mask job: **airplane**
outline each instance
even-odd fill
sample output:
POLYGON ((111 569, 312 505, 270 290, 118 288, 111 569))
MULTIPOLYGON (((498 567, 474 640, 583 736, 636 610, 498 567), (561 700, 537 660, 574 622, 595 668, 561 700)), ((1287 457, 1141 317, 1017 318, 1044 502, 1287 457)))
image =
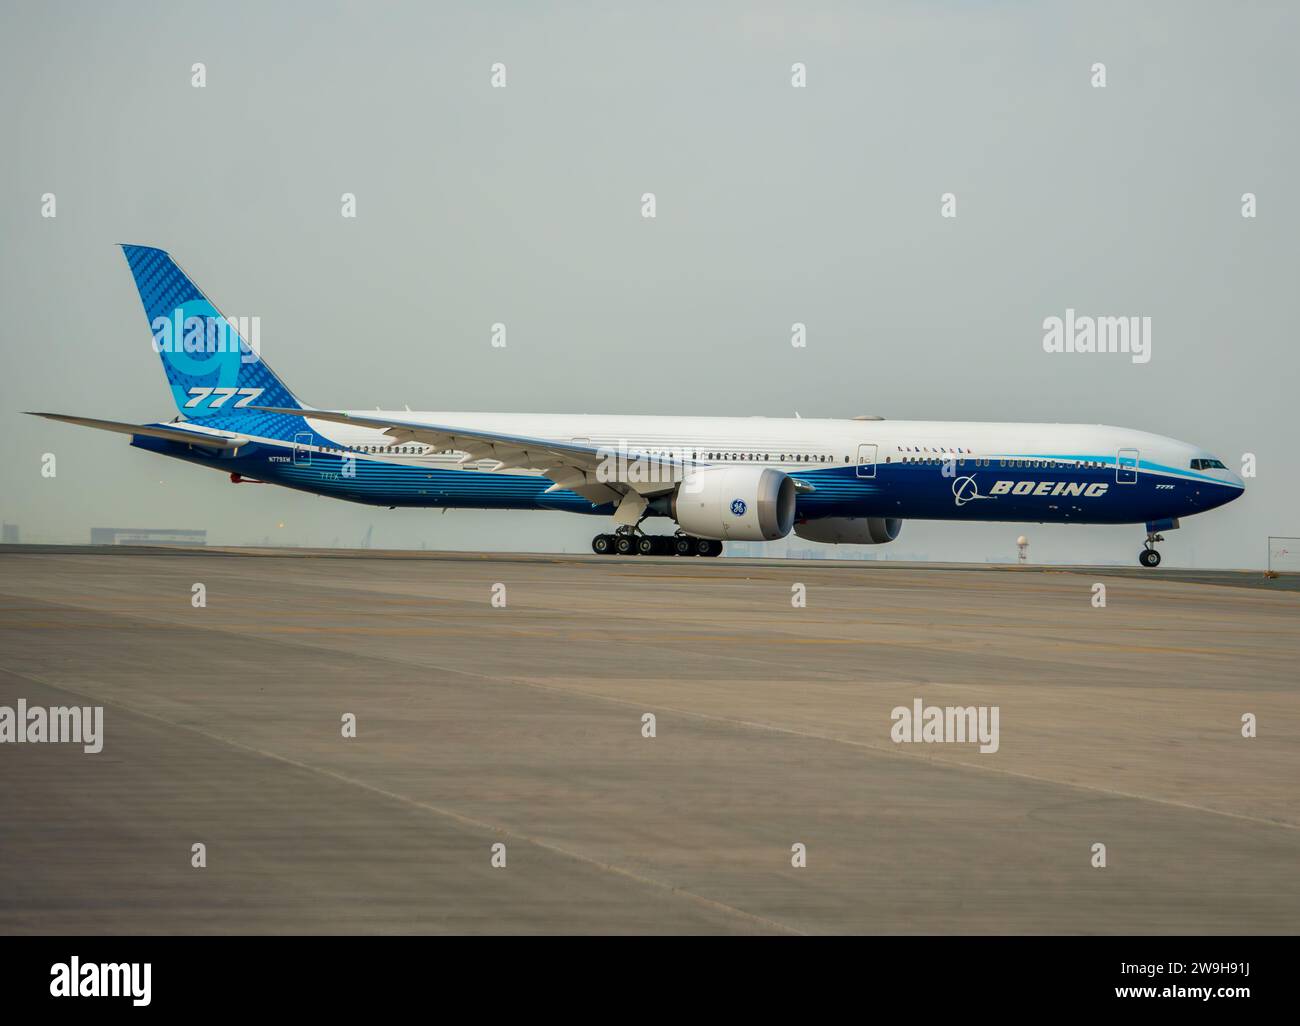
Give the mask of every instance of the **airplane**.
POLYGON ((726 541, 773 541, 789 536, 832 544, 873 545, 894 541, 906 520, 1145 525, 1140 565, 1159 566, 1162 532, 1179 528, 1180 518, 1219 507, 1241 496, 1245 483, 1220 460, 1198 446, 1142 431, 1100 425, 886 420, 878 416, 820 419, 330 410, 304 406, 261 357, 244 321, 226 319, 166 251, 148 246, 122 245, 179 413, 173 420, 142 425, 55 413, 32 415, 128 435, 134 447, 225 472, 234 483, 268 483, 360 503, 390 507, 552 510, 612 518, 615 528, 595 535, 591 547, 599 555, 719 556, 726 541), (649 535, 641 525, 654 517, 676 522, 673 535, 649 535))

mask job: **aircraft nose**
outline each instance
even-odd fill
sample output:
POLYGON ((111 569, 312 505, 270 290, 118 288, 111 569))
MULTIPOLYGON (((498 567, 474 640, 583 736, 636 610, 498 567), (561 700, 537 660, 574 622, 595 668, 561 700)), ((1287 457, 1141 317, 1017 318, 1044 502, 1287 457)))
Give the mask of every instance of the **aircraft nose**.
POLYGON ((1236 488, 1244 493, 1245 485, 1243 478, 1236 472, 1230 468, 1226 461, 1220 461, 1223 468, 1223 473, 1227 480, 1224 483, 1236 488))

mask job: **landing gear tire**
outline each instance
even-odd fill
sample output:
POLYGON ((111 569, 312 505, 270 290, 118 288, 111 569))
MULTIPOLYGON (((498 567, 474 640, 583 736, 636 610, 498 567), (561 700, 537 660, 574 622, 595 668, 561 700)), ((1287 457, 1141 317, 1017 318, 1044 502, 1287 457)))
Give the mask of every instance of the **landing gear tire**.
POLYGON ((697 538, 694 541, 694 551, 696 555, 703 557, 715 557, 721 554, 722 550, 722 542, 709 539, 697 538))
POLYGON ((1139 561, 1144 567, 1153 568, 1158 566, 1161 561, 1160 553, 1154 549, 1144 549, 1139 555, 1139 561))
POLYGON ((670 551, 677 556, 691 556, 695 554, 692 539, 686 536, 676 536, 670 540, 670 551))
POLYGON ((653 536, 643 535, 636 539, 636 550, 639 555, 657 555, 661 553, 660 543, 660 539, 653 536))
POLYGON ((592 541, 592 549, 595 554, 604 556, 612 553, 614 545, 614 540, 613 536, 605 534, 599 534, 594 537, 592 541))
POLYGON ((637 551, 636 545, 637 539, 630 535, 625 534, 616 536, 614 544, 614 548, 618 555, 623 556, 635 555, 637 551))

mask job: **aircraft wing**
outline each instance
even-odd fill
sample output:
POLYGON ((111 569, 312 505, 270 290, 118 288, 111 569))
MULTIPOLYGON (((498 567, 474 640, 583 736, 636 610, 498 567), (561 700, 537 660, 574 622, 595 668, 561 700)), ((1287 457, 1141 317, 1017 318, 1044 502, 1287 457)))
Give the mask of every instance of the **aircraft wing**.
POLYGON ((235 449, 250 442, 247 437, 228 432, 216 433, 209 429, 200 431, 188 429, 178 425, 160 426, 149 426, 44 412, 24 411, 29 414, 57 421, 124 434, 154 437, 182 443, 223 450, 235 449))
POLYGON ((399 442, 412 441, 465 453, 460 462, 492 458, 505 468, 536 469, 555 483, 548 491, 571 490, 596 503, 620 503, 630 493, 636 496, 629 507, 644 508, 646 497, 669 491, 685 476, 689 462, 631 451, 623 452, 583 444, 413 421, 331 411, 249 406, 260 411, 382 430, 385 434, 399 442))

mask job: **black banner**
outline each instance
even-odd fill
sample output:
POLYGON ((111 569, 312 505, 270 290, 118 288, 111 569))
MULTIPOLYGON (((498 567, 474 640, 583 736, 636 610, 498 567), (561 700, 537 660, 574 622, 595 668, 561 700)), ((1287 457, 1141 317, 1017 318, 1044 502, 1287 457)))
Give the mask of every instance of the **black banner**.
POLYGON ((515 1009, 546 1015, 564 1008, 611 1012, 633 1010, 676 1016, 712 1011, 825 1015, 832 1007, 980 1013, 1010 1009, 1091 1009, 1129 1005, 1181 1015, 1201 1008, 1223 1015, 1278 1006, 1288 987, 1288 938, 987 938, 887 937, 784 939, 638 938, 284 937, 5 937, 1 976, 6 1010, 93 1016, 291 1010, 328 1012, 400 1010, 415 1002, 431 1016, 443 1010, 460 1016, 467 1002, 489 1016, 515 1009))

